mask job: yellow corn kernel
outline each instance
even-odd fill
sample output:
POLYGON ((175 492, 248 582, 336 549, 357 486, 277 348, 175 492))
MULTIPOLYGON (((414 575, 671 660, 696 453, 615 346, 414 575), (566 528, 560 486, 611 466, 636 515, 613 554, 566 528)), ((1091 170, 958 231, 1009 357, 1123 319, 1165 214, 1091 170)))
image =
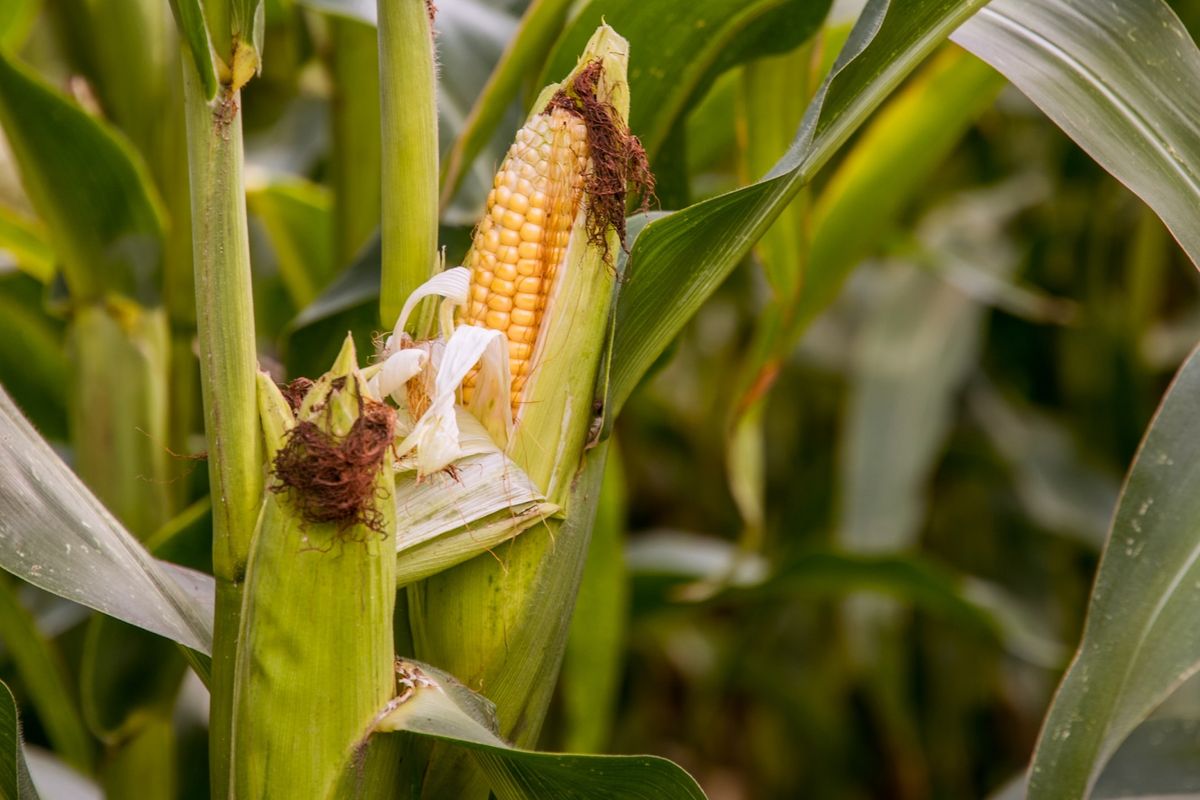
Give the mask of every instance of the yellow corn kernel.
MULTIPOLYGON (((566 252, 570 232, 583 197, 584 176, 590 166, 586 127, 578 116, 558 107, 534 117, 517 135, 500 168, 487 199, 487 211, 477 229, 463 265, 472 270, 471 298, 459 321, 504 331, 509 341, 514 415, 527 377, 531 370, 546 301, 566 252)), ((471 374, 463 384, 464 394, 469 398, 475 379, 471 374)))

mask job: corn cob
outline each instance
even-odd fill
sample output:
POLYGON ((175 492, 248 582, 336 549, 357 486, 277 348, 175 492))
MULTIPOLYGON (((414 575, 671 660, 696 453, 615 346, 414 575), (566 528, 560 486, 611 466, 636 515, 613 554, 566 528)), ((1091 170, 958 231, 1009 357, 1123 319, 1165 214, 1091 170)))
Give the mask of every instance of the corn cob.
MULTIPOLYGON (((533 365, 544 310, 566 252, 570 233, 584 194, 585 175, 590 171, 587 126, 579 116, 557 106, 533 117, 519 132, 502 165, 487 198, 486 213, 478 227, 464 265, 472 270, 471 294, 460 322, 504 331, 509 344, 513 410, 516 414, 521 393, 533 365)), ((464 396, 469 398, 475 377, 471 374, 464 383, 464 396)))

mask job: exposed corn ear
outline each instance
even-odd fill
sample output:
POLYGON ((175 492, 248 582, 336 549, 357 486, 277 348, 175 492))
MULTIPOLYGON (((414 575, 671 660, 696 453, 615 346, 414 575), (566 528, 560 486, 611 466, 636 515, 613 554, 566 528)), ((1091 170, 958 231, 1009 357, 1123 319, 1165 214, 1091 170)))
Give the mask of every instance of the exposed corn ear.
MULTIPOLYGON (((605 25, 593 37, 576 68, 562 84, 547 88, 534 106, 535 113, 505 162, 487 218, 481 223, 470 258, 475 280, 464 322, 502 325, 512 347, 512 372, 523 379, 513 398, 519 414, 508 453, 562 514, 536 525, 501 547, 409 588, 410 614, 418 658, 446 669, 497 704, 501 733, 521 746, 535 743, 557 676, 596 501, 591 478, 602 473, 603 447, 585 457, 598 369, 604 349, 624 210, 624 163, 616 164, 612 155, 626 144, 640 153, 628 132, 627 42, 605 25), (522 231, 539 247, 525 249, 538 282, 519 286, 505 274, 520 277, 522 231), (556 163, 534 184, 542 161, 556 163), (530 211, 541 224, 541 231, 528 226, 530 211), (565 232, 567 237, 561 258, 556 251, 565 232), (622 183, 620 192, 609 193, 614 180, 622 183), (560 220, 570 213, 569 234, 560 220), (582 126, 585 142, 572 140, 582 126), (533 317, 512 314, 530 310, 533 317)), ((446 752, 436 753, 427 776, 426 797, 487 797, 465 764, 446 752)))
MULTIPOLYGON (((464 264, 472 270, 471 292, 462 322, 505 332, 508 341, 514 411, 530 370, 546 304, 560 267, 566 256, 568 240, 583 198, 584 177, 590 165, 585 121, 565 108, 555 107, 534 115, 521 129, 500 168, 487 199, 486 213, 478 227, 464 264)), ((469 377, 463 392, 469 397, 474 380, 469 377)))
MULTIPOLYGON (((275 797, 328 797, 346 760, 379 708, 392 697, 395 508, 392 497, 392 412, 371 396, 356 365, 353 343, 349 336, 333 369, 310 387, 295 414, 278 389, 263 375, 259 381, 259 406, 274 476, 261 513, 248 564, 236 674, 233 749, 234 795, 241 799, 275 797)), ((364 796, 388 796, 365 790, 364 796)))

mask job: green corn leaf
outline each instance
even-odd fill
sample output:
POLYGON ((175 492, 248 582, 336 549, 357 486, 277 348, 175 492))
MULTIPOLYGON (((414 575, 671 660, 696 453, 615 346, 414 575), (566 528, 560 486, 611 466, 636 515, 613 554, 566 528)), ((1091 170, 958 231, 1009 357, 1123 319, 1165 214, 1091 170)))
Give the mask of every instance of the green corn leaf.
POLYGON ((12 209, 0 207, 0 252, 7 254, 13 259, 17 267, 42 283, 49 283, 54 275, 55 269, 53 249, 41 225, 35 220, 30 219, 12 209))
POLYGON ((76 299, 94 299, 107 290, 149 300, 158 293, 152 279, 158 274, 163 244, 164 211, 146 166, 124 138, 8 58, 0 54, 0 121, 16 158, 24 186, 53 243, 68 286, 76 299))
POLYGON ((761 181, 648 222, 634 241, 628 264, 630 278, 619 300, 607 412, 616 412, 645 373, 700 306, 748 252, 812 175, 921 60, 936 48, 954 28, 985 3, 979 0, 952 3, 933 0, 871 1, 864 10, 831 74, 813 101, 790 149, 761 181))
POLYGON ((0 796, 5 800, 38 800, 38 794, 31 780, 25 758, 19 715, 15 700, 7 685, 0 682, 0 796))
POLYGON ((1200 263, 1200 142, 1195 123, 1200 116, 1200 100, 1193 88, 1200 82, 1200 50, 1170 7, 1160 0, 1130 0, 1117 6, 1064 0, 1004 0, 992 4, 955 34, 954 39, 1005 75, 1107 171, 1131 189, 1157 213, 1198 268, 1200 263))
POLYGON ((1195 587, 1200 581, 1200 471, 1196 457, 1200 449, 1200 429, 1194 423, 1200 408, 1200 354, 1193 353, 1181 368, 1149 428, 1127 478, 1096 579, 1080 650, 1061 684, 1043 726, 1031 771, 1030 798, 1076 798, 1085 796, 1103 764, 1138 723, 1200 665, 1200 637, 1194 624, 1200 605, 1195 587))
POLYGON ((39 719, 56 751, 79 770, 88 771, 93 761, 92 745, 70 685, 70 676, 61 655, 52 643, 38 630, 35 620, 20 602, 17 589, 10 580, 1 580, 0 585, 0 636, 9 657, 15 665, 39 719))
POLYGON ((403 731, 439 741, 455 749, 466 751, 483 771, 497 800, 608 800, 702 800, 705 796, 698 785, 683 769, 664 759, 650 756, 604 756, 546 753, 514 748, 496 734, 494 707, 485 699, 467 689, 450 676, 424 664, 408 661, 397 661, 399 695, 382 711, 373 727, 373 732, 403 731))
POLYGON ((247 189, 247 208, 263 225, 272 246, 285 287, 296 308, 307 307, 330 282, 335 274, 333 224, 330 194, 323 186, 300 179, 292 179, 247 189))
POLYGON ((594 29, 604 21, 630 41, 631 128, 653 158, 693 93, 704 93, 719 67, 728 67, 740 60, 779 50, 779 44, 763 47, 763 36, 786 34, 783 49, 790 49, 808 38, 820 24, 831 4, 824 0, 810 1, 760 0, 735 4, 722 0, 695 0, 685 3, 636 0, 592 0, 573 18, 544 66, 538 85, 543 85, 570 70, 594 29), (783 22, 774 16, 783 10, 783 22))
POLYGON ((215 56, 205 19, 202 0, 169 0, 181 38, 185 42, 197 71, 204 98, 211 101, 216 95, 218 83, 215 56))
POLYGON ((11 52, 16 50, 23 41, 34 23, 39 7, 39 0, 11 0, 0 7, 0 50, 6 49, 11 52))
POLYGON ((0 567, 45 590, 126 621, 204 653, 211 652, 212 630, 212 582, 205 576, 155 560, 102 505, 27 422, 4 390, 0 387, 0 542, 0 567))

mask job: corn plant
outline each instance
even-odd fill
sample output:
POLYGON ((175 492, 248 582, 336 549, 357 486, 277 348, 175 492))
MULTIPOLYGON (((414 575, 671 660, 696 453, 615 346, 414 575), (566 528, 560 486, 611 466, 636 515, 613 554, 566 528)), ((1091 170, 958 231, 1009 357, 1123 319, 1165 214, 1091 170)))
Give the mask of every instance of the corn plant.
MULTIPOLYGON (((614 421, 718 285, 752 254, 763 265, 765 300, 747 350, 724 382, 723 443, 743 535, 727 566, 686 589, 705 601, 786 584, 787 572, 743 580, 765 538, 764 407, 796 343, 1008 79, 1162 219, 1191 261, 1198 263, 1200 51, 1163 0, 1122 0, 1101 6, 1070 0, 869 0, 849 28, 827 22, 830 0, 664 2, 532 0, 517 22, 482 4, 513 29, 480 64, 468 30, 478 9, 464 2, 316 0, 17 0, 0 11, 0 122, 21 189, 0 212, 0 243, 21 274, 0 286, 0 326, 27 349, 16 369, 0 347, 0 567, 36 589, 94 611, 64 643, 38 628, 14 581, 0 582, 0 635, 17 669, 22 699, 57 759, 88 778, 82 790, 26 763, 13 692, 0 691, 0 795, 18 799, 96 791, 120 797, 703 798, 703 789, 683 768, 659 756, 601 756, 617 682, 619 468, 612 453, 614 421), (679 182, 681 130, 720 76, 736 76, 747 119, 740 150, 754 181, 690 204, 679 182), (307 80, 331 96, 321 161, 281 135, 315 138, 313 121, 287 115, 255 130, 254 117, 307 80), (19 47, 33 25, 59 43, 72 95, 23 62, 19 47), (181 687, 207 688, 203 724, 180 724, 181 687), (284 160, 307 177, 280 179, 262 165, 284 160), (584 752, 538 750, 556 736, 584 752), (547 723, 563 669, 560 718, 547 723), (300 65, 321 61, 322 80, 300 65)), ((1028 777, 1029 797, 1087 797, 1118 746, 1200 662, 1194 635, 1194 357, 1182 367, 1133 464, 1099 571, 1084 639, 1049 711, 1028 777)), ((843 551, 812 560, 811 569, 847 586, 911 544, 911 523, 854 517, 882 492, 867 481, 841 535, 843 551)), ((851 642, 852 662, 885 683, 895 604, 853 594, 840 610, 867 642, 851 642)), ((906 561, 904 574, 976 626, 1000 625, 985 601, 906 561)), ((965 311, 945 340, 947 364, 970 361, 978 319, 965 311)), ((936 432, 905 450, 905 473, 926 473, 936 432)), ((950 386, 928 384, 913 403, 946 403, 950 386)))

